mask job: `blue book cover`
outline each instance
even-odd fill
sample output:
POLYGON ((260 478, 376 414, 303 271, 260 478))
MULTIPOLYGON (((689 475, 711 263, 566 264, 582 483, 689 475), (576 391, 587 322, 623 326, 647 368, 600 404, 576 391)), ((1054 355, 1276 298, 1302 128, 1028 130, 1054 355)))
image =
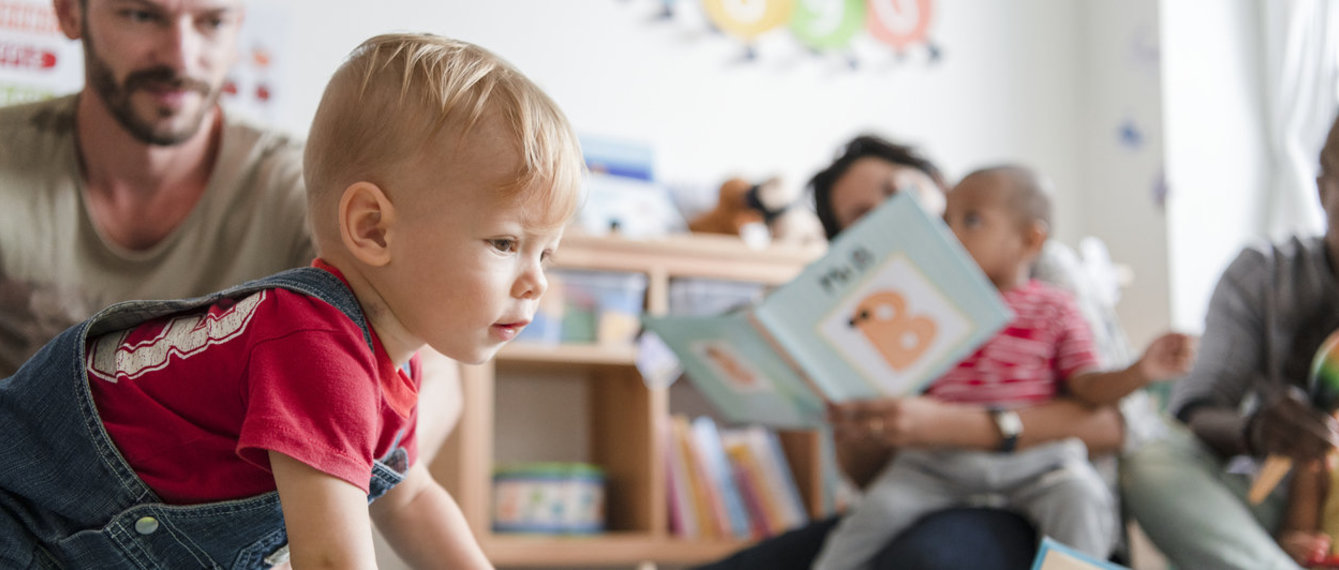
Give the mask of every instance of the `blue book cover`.
POLYGON ((833 240, 825 254, 756 305, 734 313, 710 317, 644 315, 642 322, 674 351, 690 380, 732 421, 761 423, 781 427, 811 427, 822 422, 823 402, 916 394, 975 349, 1013 318, 998 293, 941 220, 928 216, 909 193, 898 193, 833 240))
POLYGON ((735 538, 743 540, 751 537, 751 523, 746 507, 735 481, 731 465, 723 445, 717 425, 710 417, 700 416, 692 420, 692 431, 703 453, 706 469, 713 485, 718 491, 725 508, 731 533, 735 538))
POLYGON ((1036 570, 1129 570, 1127 567, 1099 559, 1069 547, 1049 537, 1043 537, 1031 569, 1036 570))

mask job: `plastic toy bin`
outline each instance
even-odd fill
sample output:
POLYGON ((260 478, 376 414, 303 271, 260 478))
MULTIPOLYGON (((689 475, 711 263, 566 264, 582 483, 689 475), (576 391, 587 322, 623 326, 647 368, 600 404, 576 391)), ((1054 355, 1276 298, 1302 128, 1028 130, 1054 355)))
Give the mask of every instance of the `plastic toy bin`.
POLYGON ((549 462, 545 463, 531 463, 497 468, 493 474, 492 528, 494 532, 554 534, 585 534, 598 533, 604 531, 604 472, 598 466, 582 463, 549 462))
POLYGON ((555 270, 548 273, 549 287, 531 324, 523 330, 517 340, 550 344, 563 343, 613 343, 630 342, 639 330, 639 318, 643 311, 647 277, 640 273, 566 270, 555 270))
POLYGON ((752 282, 680 277, 671 280, 669 286, 669 313, 676 315, 712 315, 724 313, 757 303, 765 296, 766 288, 763 284, 752 282))

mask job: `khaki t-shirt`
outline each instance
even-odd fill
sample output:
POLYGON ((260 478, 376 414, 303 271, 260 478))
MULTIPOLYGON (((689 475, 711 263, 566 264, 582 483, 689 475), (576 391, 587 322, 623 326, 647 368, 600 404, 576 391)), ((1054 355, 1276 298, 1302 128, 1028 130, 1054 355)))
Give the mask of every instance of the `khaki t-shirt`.
POLYGON ((135 299, 180 298, 201 295, 311 261, 313 253, 305 220, 306 205, 301 175, 302 154, 300 145, 286 137, 226 118, 220 149, 206 192, 182 224, 153 248, 133 252, 106 240, 93 225, 86 208, 74 137, 75 95, 43 102, 0 108, 0 378, 7 377, 52 337, 111 303, 135 299))

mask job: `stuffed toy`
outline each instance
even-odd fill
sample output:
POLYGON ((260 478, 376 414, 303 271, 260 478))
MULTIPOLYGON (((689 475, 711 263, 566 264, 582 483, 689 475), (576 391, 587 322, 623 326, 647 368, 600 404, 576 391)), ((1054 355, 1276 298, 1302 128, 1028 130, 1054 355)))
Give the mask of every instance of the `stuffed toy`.
POLYGON ((823 242, 824 236, 821 225, 814 213, 798 203, 797 191, 783 183, 779 177, 773 177, 757 184, 736 176, 725 181, 718 190, 718 202, 714 209, 700 215, 689 222, 689 229, 694 232, 739 235, 747 240, 756 228, 765 228, 771 242, 804 245, 823 242))

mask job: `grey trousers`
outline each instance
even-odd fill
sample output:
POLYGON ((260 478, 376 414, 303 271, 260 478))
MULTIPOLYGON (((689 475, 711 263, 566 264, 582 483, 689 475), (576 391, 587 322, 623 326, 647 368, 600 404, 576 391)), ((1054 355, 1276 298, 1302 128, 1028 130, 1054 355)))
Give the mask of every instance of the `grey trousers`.
POLYGON ((1192 433, 1176 421, 1163 439, 1149 443, 1121 460, 1121 489, 1127 511, 1170 562, 1178 568, 1188 569, 1211 568, 1217 570, 1271 570, 1300 568, 1278 545, 1272 535, 1281 522, 1286 506, 1287 480, 1280 484, 1269 497, 1258 505, 1250 505, 1245 498, 1253 479, 1249 475, 1227 472, 1224 463, 1192 433))
POLYGON ((928 514, 956 506, 988 506, 1013 509, 1033 521, 1041 533, 1102 559, 1108 557, 1118 538, 1119 516, 1113 494, 1088 459, 1085 445, 1077 439, 1069 439, 1012 453, 947 450, 901 450, 869 487, 864 497, 828 537, 813 568, 817 570, 847 570, 865 568, 884 545, 928 514))

